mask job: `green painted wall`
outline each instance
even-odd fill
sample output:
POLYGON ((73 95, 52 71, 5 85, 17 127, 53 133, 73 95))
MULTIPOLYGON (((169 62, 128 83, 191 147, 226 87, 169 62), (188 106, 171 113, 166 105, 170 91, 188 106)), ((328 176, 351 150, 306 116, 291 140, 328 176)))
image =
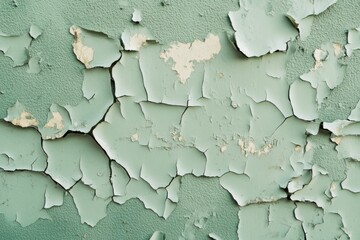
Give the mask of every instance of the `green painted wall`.
POLYGON ((360 194, 360 86, 359 82, 360 42, 360 2, 353 0, 269 0, 183 1, 167 0, 145 1, 110 0, 106 1, 84 0, 49 1, 4 0, 0 4, 0 231, 2 239, 300 239, 360 239, 358 224, 360 194))

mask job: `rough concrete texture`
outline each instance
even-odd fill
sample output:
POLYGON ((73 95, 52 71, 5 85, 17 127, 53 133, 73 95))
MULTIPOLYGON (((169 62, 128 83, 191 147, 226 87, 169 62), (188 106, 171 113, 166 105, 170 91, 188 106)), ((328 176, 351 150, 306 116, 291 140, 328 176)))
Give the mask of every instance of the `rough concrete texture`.
POLYGON ((360 81, 358 72, 360 64, 360 2, 356 0, 241 0, 179 1, 171 0, 45 1, 5 0, 0 3, 0 217, 0 232, 3 239, 185 239, 360 239, 360 231, 356 220, 360 215, 360 81))

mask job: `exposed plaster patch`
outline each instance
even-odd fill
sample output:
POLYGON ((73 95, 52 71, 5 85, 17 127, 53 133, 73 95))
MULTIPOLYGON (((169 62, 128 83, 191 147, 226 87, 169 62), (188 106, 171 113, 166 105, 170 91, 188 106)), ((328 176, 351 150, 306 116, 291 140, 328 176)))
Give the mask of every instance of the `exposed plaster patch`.
POLYGON ((94 56, 94 49, 90 47, 84 45, 83 42, 82 30, 80 28, 73 26, 70 28, 70 32, 74 37, 73 50, 78 60, 82 62, 84 64, 86 68, 90 68, 90 62, 93 60, 94 56))
POLYGON ((138 26, 138 27, 131 28, 125 29, 123 33, 121 35, 121 40, 124 46, 124 49, 128 51, 138 51, 147 44, 147 41, 155 41, 154 37, 147 28, 138 26))
POLYGON ((38 125, 38 121, 33 117, 31 113, 23 111, 22 111, 19 118, 15 118, 11 120, 11 122, 14 126, 15 125, 23 127, 36 126, 38 125))
POLYGON ((50 112, 49 110, 47 121, 44 126, 39 126, 38 130, 41 134, 43 139, 53 139, 60 138, 70 129, 72 129, 71 124, 71 120, 69 114, 69 112, 63 107, 56 104, 52 104, 50 107, 50 112))
POLYGON ((10 122, 14 125, 19 126, 24 128, 34 126, 34 127, 38 126, 39 123, 38 120, 33 117, 33 115, 25 110, 25 106, 24 106, 19 102, 17 101, 14 106, 8 109, 8 113, 6 118, 5 119, 5 120, 10 122))
POLYGON ((51 112, 52 116, 52 118, 46 123, 44 127, 49 128, 56 128, 58 130, 62 130, 64 128, 63 119, 60 113, 58 112, 51 112))
POLYGON ((145 45, 147 40, 147 37, 144 35, 140 34, 136 34, 132 36, 131 35, 130 42, 130 47, 129 45, 128 50, 135 50, 139 51, 141 47, 145 45))
POLYGON ((220 145, 220 150, 221 152, 225 152, 227 149, 227 145, 222 145, 221 147, 220 145))
POLYGON ((337 144, 338 145, 341 143, 342 137, 333 137, 332 136, 331 141, 337 144))
POLYGON ((133 141, 134 142, 139 140, 139 134, 137 133, 133 134, 131 137, 131 141, 133 141))
POLYGON ((177 72, 181 83, 185 84, 188 79, 190 78, 191 74, 194 70, 194 62, 201 62, 209 60, 219 53, 221 48, 220 41, 219 37, 213 34, 209 34, 204 41, 196 40, 191 43, 183 43, 179 42, 172 45, 166 50, 160 53, 160 57, 166 62, 171 58, 174 63, 172 69, 177 72))
POLYGON ((329 53, 325 50, 321 49, 315 49, 313 56, 314 56, 315 62, 316 60, 314 67, 310 70, 313 71, 314 71, 323 66, 323 61, 327 58, 328 54, 329 53))
POLYGON ((70 33, 74 36, 73 51, 76 56, 78 60, 84 64, 86 68, 104 67, 106 68, 111 66, 115 61, 119 59, 121 55, 120 52, 121 47, 119 39, 114 39, 101 32, 92 31, 73 25, 70 29, 70 33))
POLYGON ((238 141, 238 144, 241 150, 241 153, 247 156, 250 154, 260 156, 268 154, 274 146, 274 144, 272 143, 268 143, 259 148, 258 149, 254 142, 250 139, 244 139, 240 138, 238 141))
POLYGON ((296 26, 299 30, 301 40, 305 40, 310 34, 313 21, 313 17, 320 14, 326 10, 331 6, 337 2, 337 0, 304 0, 302 1, 292 0, 292 5, 290 9, 287 14, 290 19, 296 26))
POLYGON ((342 45, 338 43, 333 43, 333 45, 335 56, 339 56, 342 52, 342 45))

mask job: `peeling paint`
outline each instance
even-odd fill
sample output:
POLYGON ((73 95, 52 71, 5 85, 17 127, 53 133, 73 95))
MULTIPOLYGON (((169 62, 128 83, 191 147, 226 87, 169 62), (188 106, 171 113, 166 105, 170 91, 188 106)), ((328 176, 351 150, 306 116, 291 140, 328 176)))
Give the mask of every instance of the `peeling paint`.
POLYGON ((192 72, 194 71, 193 66, 194 62, 200 62, 209 60, 219 53, 221 48, 219 37, 210 33, 203 41, 196 40, 191 43, 175 43, 166 50, 160 53, 160 57, 167 63, 171 58, 174 63, 172 67, 173 70, 176 71, 180 79, 181 83, 186 83, 192 72))
POLYGON ((272 53, 278 50, 285 51, 287 47, 287 42, 294 39, 298 32, 293 27, 290 22, 288 22, 285 15, 272 12, 271 1, 257 1, 240 0, 240 10, 230 12, 229 15, 232 25, 235 31, 235 37, 237 46, 240 50, 243 53, 248 57, 258 57, 268 53, 272 53))
MULTIPOLYGON (((20 66, 25 65, 28 61, 29 57, 28 48, 29 48, 32 41, 32 37, 30 35, 31 33, 30 34, 26 33, 22 35, 14 35, 14 36, 6 34, 0 31, 0 51, 2 51, 3 52, 5 56, 7 56, 11 58, 14 64, 14 66, 20 66)), ((30 28, 30 32, 33 32, 31 30, 30 28)))
POLYGON ((154 41, 155 39, 149 31, 148 29, 140 27, 136 28, 126 29, 121 35, 121 40, 124 45, 124 49, 128 51, 139 51, 145 44, 146 46, 147 41, 154 41))
POLYGON ((337 0, 310 0, 300 1, 292 0, 292 5, 287 14, 288 14, 289 18, 293 21, 299 30, 301 39, 304 40, 310 35, 314 17, 315 16, 320 14, 326 10, 331 6, 337 2, 337 0))
POLYGON ((82 39, 81 32, 82 32, 80 28, 72 27, 71 29, 70 27, 70 32, 74 37, 74 41, 73 46, 74 52, 79 61, 80 61, 85 64, 85 67, 88 68, 90 67, 90 62, 93 60, 94 50, 93 48, 86 46, 82 43, 82 39))
POLYGON ((82 28, 75 26, 70 26, 70 32, 74 37, 73 50, 78 60, 84 64, 86 68, 101 67, 110 67, 111 64, 120 57, 120 45, 118 40, 112 39, 108 37, 104 34, 99 32, 92 31, 82 28))
POLYGON ((58 130, 62 130, 64 127, 63 123, 63 119, 60 113, 58 112, 51 112, 52 116, 52 118, 46 123, 44 127, 47 128, 56 128, 58 130))
POLYGON ((132 21, 136 23, 140 23, 142 19, 141 12, 139 9, 134 9, 134 11, 132 17, 132 21))
POLYGON ((157 239, 360 239, 360 232, 357 226, 359 193, 360 153, 360 108, 358 75, 360 40, 358 13, 360 5, 353 1, 322 0, 286 1, 229 0, 221 3, 196 1, 188 2, 168 1, 77 1, 49 3, 36 1, 27 3, 19 0, 0 3, 0 19, 4 22, 0 34, 0 61, 2 72, 0 86, 0 212, 3 216, 0 231, 5 237, 26 238, 157 239))
POLYGON ((4 119, 7 121, 9 121, 14 125, 26 128, 27 127, 33 126, 37 126, 38 124, 37 118, 36 120, 33 116, 33 115, 25 110, 25 106, 24 106, 19 102, 17 101, 14 106, 8 109, 8 114, 6 118, 4 119))

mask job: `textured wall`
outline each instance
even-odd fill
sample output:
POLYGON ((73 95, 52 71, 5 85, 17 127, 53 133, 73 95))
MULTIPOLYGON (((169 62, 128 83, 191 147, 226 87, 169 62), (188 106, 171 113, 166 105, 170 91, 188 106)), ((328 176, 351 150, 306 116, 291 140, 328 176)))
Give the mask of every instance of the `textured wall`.
POLYGON ((275 239, 360 239, 356 218, 360 216, 360 74, 360 2, 356 0, 207 0, 153 0, 66 0, 62 1, 38 0, 2 0, 0 6, 0 231, 3 239, 275 239))

